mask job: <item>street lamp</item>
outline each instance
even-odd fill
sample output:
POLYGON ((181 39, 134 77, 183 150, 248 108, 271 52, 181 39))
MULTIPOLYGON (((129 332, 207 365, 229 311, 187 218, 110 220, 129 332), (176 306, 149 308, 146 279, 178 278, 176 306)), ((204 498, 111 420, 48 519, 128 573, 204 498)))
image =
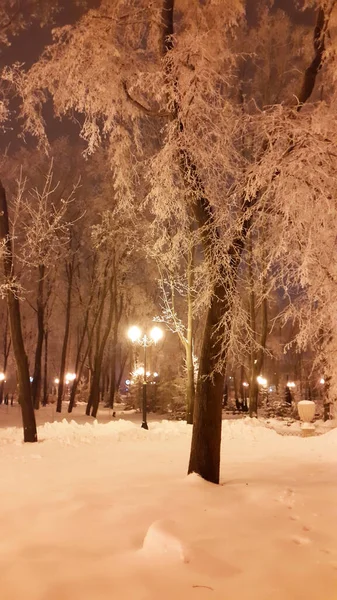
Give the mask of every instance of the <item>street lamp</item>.
POLYGON ((148 377, 146 358, 146 351, 149 346, 158 342, 162 338, 163 334, 162 330, 158 327, 153 327, 150 332, 149 336, 145 334, 142 336, 141 330, 136 326, 132 326, 128 331, 128 337, 133 343, 137 343, 144 348, 144 366, 137 369, 139 374, 143 375, 142 407, 142 423, 141 427, 148 430, 147 417, 147 375, 148 377))

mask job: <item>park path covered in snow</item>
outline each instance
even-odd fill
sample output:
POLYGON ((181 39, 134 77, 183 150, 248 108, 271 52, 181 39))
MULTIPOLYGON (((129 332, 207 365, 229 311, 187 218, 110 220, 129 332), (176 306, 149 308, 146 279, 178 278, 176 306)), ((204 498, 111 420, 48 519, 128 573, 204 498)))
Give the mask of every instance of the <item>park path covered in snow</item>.
POLYGON ((39 444, 21 444, 22 432, 16 428, 0 430, 0 581, 1 597, 7 600, 110 600, 234 599, 247 600, 315 599, 335 600, 337 588, 337 429, 313 438, 282 436, 254 421, 224 421, 222 453, 222 486, 212 486, 194 475, 186 477, 191 430, 186 424, 172 422, 152 423, 149 431, 142 430, 137 424, 125 421, 83 424, 65 422, 46 424, 39 428, 39 444))

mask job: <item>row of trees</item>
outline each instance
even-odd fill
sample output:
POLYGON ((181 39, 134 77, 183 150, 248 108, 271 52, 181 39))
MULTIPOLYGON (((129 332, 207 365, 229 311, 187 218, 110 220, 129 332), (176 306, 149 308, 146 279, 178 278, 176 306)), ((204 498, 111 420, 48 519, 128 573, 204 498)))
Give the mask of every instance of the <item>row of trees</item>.
MULTIPOLYGON (((334 264, 336 205, 334 183, 336 171, 335 136, 335 52, 334 25, 336 14, 334 0, 305 2, 316 22, 312 28, 293 24, 285 13, 272 10, 268 2, 257 3, 254 25, 246 22, 244 1, 159 0, 155 2, 120 0, 114 3, 104 0, 93 9, 84 9, 76 23, 55 30, 53 42, 28 70, 18 65, 3 71, 4 82, 21 97, 20 113, 26 133, 35 136, 43 147, 49 147, 42 108, 51 99, 57 116, 81 115, 81 136, 86 142, 88 165, 109 164, 110 214, 101 220, 94 245, 100 282, 95 311, 88 310, 87 339, 95 326, 97 366, 102 361, 107 340, 105 324, 109 331, 120 310, 116 292, 122 284, 113 271, 128 256, 137 257, 137 240, 161 273, 166 318, 178 333, 185 349, 190 391, 190 421, 193 413, 193 433, 189 468, 215 484, 220 480, 221 409, 226 366, 231 357, 241 355, 250 363, 251 413, 256 412, 256 377, 262 367, 268 329, 268 300, 276 294, 284 298, 283 321, 296 320, 298 348, 314 344, 330 378, 330 391, 334 393, 337 374, 331 359, 336 341, 334 320, 335 290, 334 264), (197 315, 204 324, 198 359, 199 367, 194 410, 192 404, 193 326, 197 315), (187 297, 187 319, 179 317, 175 298, 177 293, 187 297)), ((88 405, 95 415, 97 381, 93 380, 88 405)), ((68 289, 72 285, 75 263, 68 263, 68 289)))

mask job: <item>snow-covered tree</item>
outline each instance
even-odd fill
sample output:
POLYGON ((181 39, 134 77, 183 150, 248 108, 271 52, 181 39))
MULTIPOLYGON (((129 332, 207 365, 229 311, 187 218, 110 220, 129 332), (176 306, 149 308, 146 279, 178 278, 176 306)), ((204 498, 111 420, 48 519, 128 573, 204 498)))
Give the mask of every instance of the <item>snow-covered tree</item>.
MULTIPOLYGON (((299 213, 298 193, 302 194, 302 207, 317 200, 318 192, 323 186, 328 200, 326 177, 321 172, 332 152, 327 129, 318 120, 329 113, 324 104, 304 106, 310 98, 325 58, 327 33, 335 18, 335 2, 308 3, 317 9, 313 54, 289 105, 283 103, 290 98, 287 78, 286 93, 272 98, 273 106, 265 108, 266 88, 250 96, 256 108, 244 112, 242 99, 236 94, 238 65, 242 57, 232 40, 244 21, 243 2, 167 0, 153 2, 120 0, 112 4, 104 0, 98 9, 88 11, 76 24, 54 31, 54 42, 28 73, 16 68, 4 76, 16 85, 22 100, 22 112, 27 130, 46 143, 42 113, 43 106, 51 96, 57 116, 73 115, 74 111, 83 115, 81 135, 87 142, 89 155, 102 144, 108 145, 115 194, 124 209, 135 215, 140 208, 149 216, 153 238, 159 246, 174 232, 178 245, 190 229, 190 213, 198 225, 206 276, 203 291, 207 307, 199 368, 191 455, 189 469, 214 482, 219 482, 221 427, 221 407, 225 368, 234 322, 238 275, 247 237, 262 228, 272 243, 266 255, 265 272, 282 264, 282 285, 288 290, 292 279, 298 283, 302 265, 286 247, 290 230, 305 231, 305 214, 299 213), (302 183, 306 172, 310 186, 302 183)), ((300 51, 305 55, 301 33, 300 51)))

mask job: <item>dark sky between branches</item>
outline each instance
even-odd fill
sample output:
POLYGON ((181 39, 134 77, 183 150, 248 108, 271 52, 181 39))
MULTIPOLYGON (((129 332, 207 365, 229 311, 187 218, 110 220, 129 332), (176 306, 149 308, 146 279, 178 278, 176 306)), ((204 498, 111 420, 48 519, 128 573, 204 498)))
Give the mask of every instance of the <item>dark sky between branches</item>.
MULTIPOLYGON (((32 64, 39 56, 45 45, 51 43, 51 28, 42 28, 35 24, 28 30, 22 33, 19 37, 14 39, 10 47, 2 49, 0 56, 0 68, 5 65, 9 65, 15 62, 25 63, 27 65, 32 64)), ((275 0, 273 10, 281 9, 286 11, 291 17, 294 22, 309 25, 313 23, 315 17, 313 11, 301 11, 297 9, 295 0, 275 0)), ((51 138, 55 138, 65 135, 77 137, 77 130, 68 121, 61 122, 53 120, 51 106, 48 114, 46 115, 46 119, 49 125, 49 134, 51 138)), ((64 7, 58 16, 54 26, 60 26, 75 22, 82 12, 71 0, 64 0, 64 7)), ((15 150, 17 146, 17 129, 14 122, 10 128, 2 134, 0 143, 3 149, 8 146, 15 150)), ((247 0, 247 20, 253 25, 255 20, 256 12, 257 0, 247 0)), ((99 5, 99 0, 88 0, 88 6, 93 7, 99 5)))

